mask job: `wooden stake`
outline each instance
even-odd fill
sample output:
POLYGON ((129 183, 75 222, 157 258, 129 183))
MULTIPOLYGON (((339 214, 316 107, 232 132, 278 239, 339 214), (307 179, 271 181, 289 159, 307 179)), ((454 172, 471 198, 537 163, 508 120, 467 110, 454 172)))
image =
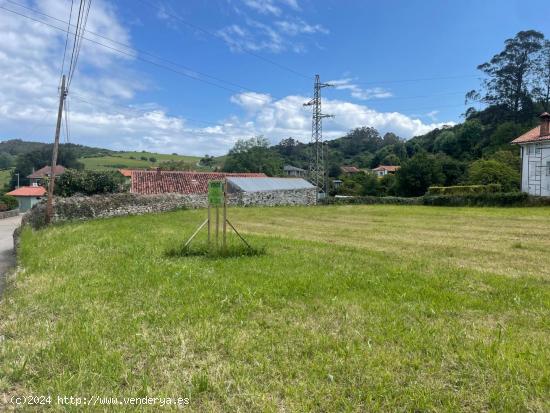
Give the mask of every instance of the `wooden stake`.
POLYGON ((226 220, 226 221, 230 226, 243 242, 247 245, 249 249, 253 249, 252 248, 248 243, 240 234, 236 229, 229 221, 230 220, 226 220))
POLYGON ((219 208, 220 207, 216 206, 216 216, 215 223, 216 227, 215 231, 216 247, 217 249, 219 245, 219 208))
POLYGON ((197 229, 184 245, 184 248, 188 246, 195 237, 203 227, 207 224, 208 220, 205 220, 197 229))
POLYGON ((208 213, 207 217, 208 225, 208 246, 210 246, 211 240, 211 207, 209 203, 208 204, 208 213))
POLYGON ((224 251, 226 248, 226 243, 227 223, 227 213, 226 192, 226 183, 224 183, 224 190, 223 211, 223 237, 222 244, 224 251))

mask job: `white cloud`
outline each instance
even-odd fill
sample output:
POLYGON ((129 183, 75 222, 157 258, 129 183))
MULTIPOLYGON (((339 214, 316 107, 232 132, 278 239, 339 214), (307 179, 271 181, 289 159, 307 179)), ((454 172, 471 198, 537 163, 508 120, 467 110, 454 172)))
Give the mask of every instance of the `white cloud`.
POLYGON ((387 98, 393 96, 391 92, 380 87, 375 87, 371 88, 363 89, 355 83, 352 83, 352 79, 348 78, 344 78, 346 79, 333 80, 326 83, 332 84, 337 90, 348 90, 351 96, 357 99, 364 100, 379 98, 387 98))
POLYGON ((310 24, 295 14, 301 10, 297 0, 243 0, 243 4, 261 15, 267 15, 271 18, 276 17, 277 21, 272 21, 264 17, 263 21, 250 17, 238 7, 232 7, 235 12, 243 21, 231 24, 218 30, 217 34, 228 45, 231 50, 236 52, 249 51, 268 51, 274 53, 278 53, 288 50, 298 53, 304 53, 307 49, 305 44, 306 36, 310 38, 319 34, 327 35, 330 31, 320 24, 310 24), (292 13, 287 15, 283 6, 291 9, 292 13))
MULTIPOLYGON (((149 85, 129 68, 133 58, 121 56, 103 48, 91 46, 84 41, 79 68, 69 95, 70 123, 72 142, 121 150, 148 150, 166 153, 174 152, 196 155, 226 153, 237 139, 263 134, 275 143, 284 137, 292 136, 304 142, 309 140, 311 124, 311 111, 301 105, 309 99, 303 96, 288 96, 277 100, 269 94, 248 92, 234 95, 230 99, 239 115, 233 115, 212 124, 195 126, 198 122, 190 122, 183 117, 170 115, 166 109, 153 102, 135 107, 127 104, 149 85)), ((54 132, 58 98, 59 64, 65 39, 64 33, 1 11, 0 16, 0 85, 0 128, 3 138, 18 138, 51 141, 54 132)), ((339 100, 323 99, 324 111, 337 115, 334 119, 327 119, 324 124, 325 138, 337 138, 352 128, 365 125, 377 128, 381 132, 392 131, 406 138, 439 127, 442 123, 429 123, 398 113, 381 113, 362 105, 339 100)), ((129 34, 119 21, 110 5, 104 0, 95 0, 89 20, 90 29, 125 42, 131 42, 129 34)), ((56 0, 37 0, 34 5, 44 11, 65 18, 56 0)), ((351 82, 340 82, 339 86, 353 92, 358 90, 349 87, 351 82)))
POLYGON ((319 24, 312 25, 299 18, 293 20, 280 20, 275 22, 275 26, 277 26, 280 30, 282 32, 290 36, 295 36, 301 34, 313 34, 317 33, 328 34, 329 30, 319 24))

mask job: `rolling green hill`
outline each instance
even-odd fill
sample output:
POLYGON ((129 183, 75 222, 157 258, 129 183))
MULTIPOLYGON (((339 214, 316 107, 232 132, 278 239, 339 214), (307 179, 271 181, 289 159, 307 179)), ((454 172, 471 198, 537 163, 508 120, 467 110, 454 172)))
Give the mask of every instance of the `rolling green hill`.
POLYGON ((195 169, 199 168, 197 165, 201 158, 192 156, 159 154, 150 152, 114 152, 108 155, 95 157, 83 157, 78 160, 84 164, 85 169, 100 170, 104 170, 124 168, 149 168, 161 165, 163 162, 172 161, 188 164, 189 168, 195 169))

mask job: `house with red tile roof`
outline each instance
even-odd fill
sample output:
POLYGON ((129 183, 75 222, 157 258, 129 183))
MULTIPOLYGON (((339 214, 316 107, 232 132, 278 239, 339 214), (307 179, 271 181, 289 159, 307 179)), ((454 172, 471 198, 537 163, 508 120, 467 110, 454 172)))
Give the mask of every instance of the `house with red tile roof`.
MULTIPOLYGON (((39 184, 43 181, 45 177, 49 177, 51 174, 51 166, 44 166, 26 177, 30 179, 31 184, 39 184)), ((54 173, 56 177, 64 173, 65 167, 61 165, 56 165, 54 168, 54 173)))
POLYGON ((130 192, 145 195, 168 193, 188 194, 207 194, 208 186, 208 182, 212 180, 219 180, 228 177, 267 177, 262 173, 234 173, 212 172, 165 171, 159 170, 155 171, 133 170, 131 173, 131 188, 130 192))
POLYGON ((381 165, 376 168, 372 169, 372 173, 373 171, 378 177, 382 177, 388 174, 393 174, 397 172, 398 169, 399 171, 400 166, 390 165, 381 165))
POLYGON ((342 173, 347 174, 352 174, 361 173, 362 171, 358 168, 354 166, 341 166, 340 168, 342 173))
POLYGON ((37 203, 45 196, 46 192, 45 188, 41 186, 36 185, 30 186, 23 186, 16 189, 7 193, 6 195, 14 196, 17 200, 19 204, 19 208, 22 213, 30 209, 37 203))
POLYGON ((522 163, 521 178, 521 190, 532 195, 541 196, 550 196, 550 114, 546 112, 540 115, 540 125, 513 140, 512 144, 520 145, 522 163))

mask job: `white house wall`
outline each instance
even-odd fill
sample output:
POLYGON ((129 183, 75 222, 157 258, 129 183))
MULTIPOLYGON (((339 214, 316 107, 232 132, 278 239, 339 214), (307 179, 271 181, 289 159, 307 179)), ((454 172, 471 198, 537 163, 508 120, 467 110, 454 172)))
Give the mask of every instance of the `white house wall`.
POLYGON ((533 195, 550 196, 550 141, 545 142, 522 145, 522 180, 521 185, 522 191, 533 195))

